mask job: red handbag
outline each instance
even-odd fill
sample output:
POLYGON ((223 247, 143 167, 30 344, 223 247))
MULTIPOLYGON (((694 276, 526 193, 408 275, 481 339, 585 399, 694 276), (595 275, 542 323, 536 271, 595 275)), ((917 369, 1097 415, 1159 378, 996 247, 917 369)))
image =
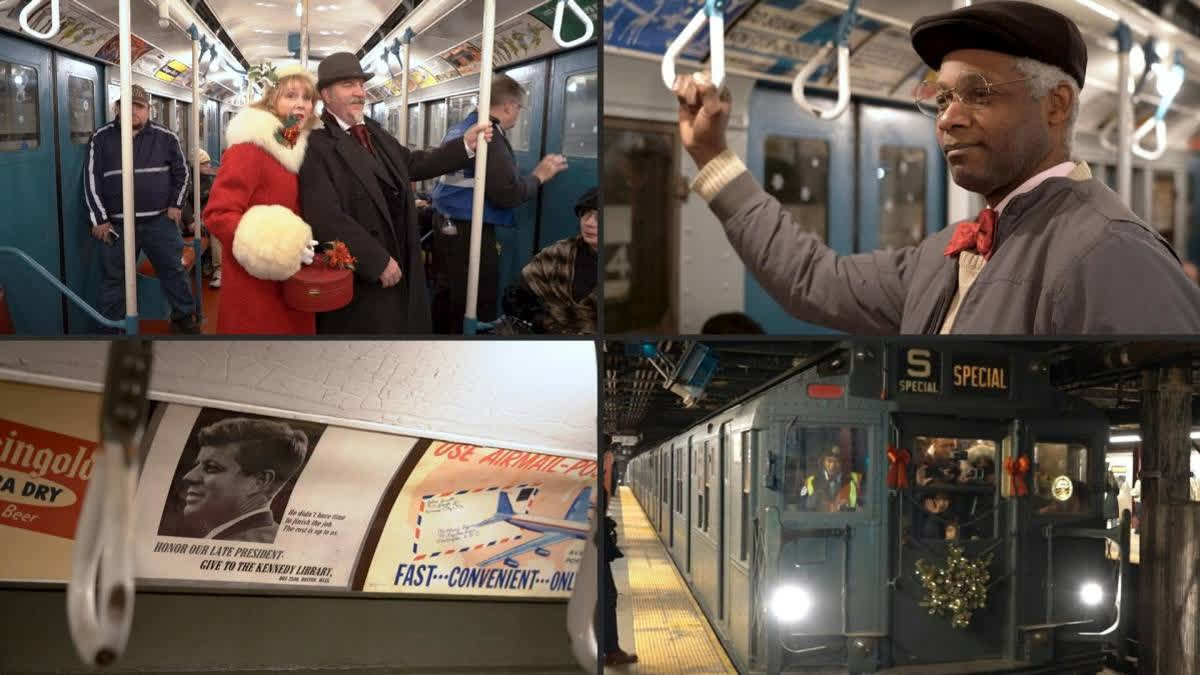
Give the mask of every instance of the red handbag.
POLYGON ((283 283, 284 301, 290 308, 307 312, 327 312, 343 308, 350 303, 353 297, 353 270, 328 267, 326 254, 315 254, 313 264, 302 266, 297 273, 283 283))

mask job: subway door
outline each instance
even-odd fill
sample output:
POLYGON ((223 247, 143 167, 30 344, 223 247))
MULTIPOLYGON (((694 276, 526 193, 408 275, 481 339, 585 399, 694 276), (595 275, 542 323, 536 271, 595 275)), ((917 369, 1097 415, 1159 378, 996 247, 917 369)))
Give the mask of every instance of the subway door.
MULTIPOLYGON (((546 84, 547 60, 542 60, 504 71, 508 75, 516 80, 526 92, 525 106, 521 111, 514 127, 507 134, 520 175, 529 175, 541 159, 543 152, 543 131, 547 107, 546 84)), ((500 247, 500 260, 499 281, 497 290, 501 298, 506 287, 519 280, 521 271, 538 249, 535 245, 538 213, 538 202, 536 198, 515 209, 516 226, 512 228, 498 228, 496 233, 497 242, 500 247)))
MULTIPOLYGON (((748 168, 768 193, 777 199, 803 229, 814 234, 842 256, 853 252, 853 201, 845 198, 853 187, 854 131, 853 106, 835 120, 820 120, 800 110, 788 92, 756 86, 751 95, 747 159, 748 168)), ((751 271, 747 269, 745 312, 758 322, 767 333, 827 333, 832 331, 792 317, 759 285, 751 271)))
POLYGON ((859 206, 858 251, 896 249, 915 244, 946 226, 946 165, 936 139, 935 122, 917 111, 869 105, 859 105, 859 206))
POLYGON ((555 177, 543 188, 540 211, 538 249, 579 233, 579 221, 574 212, 575 203, 584 192, 598 185, 598 103, 599 86, 596 61, 597 50, 594 44, 553 57, 551 64, 549 111, 545 152, 565 155, 569 168, 555 177))
MULTIPOLYGON (((65 280, 68 286, 92 306, 98 309, 102 279, 100 242, 91 236, 92 217, 84 202, 84 191, 93 188, 87 174, 90 136, 103 122, 104 95, 102 89, 103 71, 97 64, 68 56, 61 53, 54 53, 58 125, 57 149, 61 183, 62 241, 65 280)), ((67 306, 67 333, 93 332, 97 326, 87 314, 73 304, 67 306)))
MULTIPOLYGON (((0 35, 0 186, 0 213, 6 214, 0 221, 0 245, 16 247, 34 259, 57 277, 61 277, 60 252, 61 243, 57 191, 53 104, 53 76, 50 50, 21 39, 0 35)), ((0 280, 16 330, 22 334, 55 335, 63 333, 62 300, 57 290, 24 262, 6 255, 0 267, 0 280)))

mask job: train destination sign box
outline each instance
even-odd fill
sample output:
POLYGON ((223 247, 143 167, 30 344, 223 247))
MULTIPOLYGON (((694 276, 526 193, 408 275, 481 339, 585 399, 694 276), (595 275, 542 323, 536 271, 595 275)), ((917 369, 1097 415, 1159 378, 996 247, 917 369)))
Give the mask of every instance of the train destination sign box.
POLYGON ((892 390, 896 396, 911 397, 934 397, 944 394, 1004 398, 1009 396, 1012 386, 1011 358, 1001 353, 975 353, 941 350, 920 346, 906 346, 897 349, 893 369, 894 374, 892 390))

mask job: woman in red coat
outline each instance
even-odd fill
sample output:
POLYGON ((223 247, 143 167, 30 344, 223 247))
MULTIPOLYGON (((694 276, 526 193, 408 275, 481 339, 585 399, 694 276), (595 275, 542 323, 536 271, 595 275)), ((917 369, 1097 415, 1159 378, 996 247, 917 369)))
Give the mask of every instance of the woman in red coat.
POLYGON ((283 281, 295 274, 302 265, 313 262, 312 228, 299 217, 298 172, 305 156, 310 130, 320 123, 314 116, 315 76, 298 66, 277 68, 275 85, 269 86, 262 99, 244 109, 231 120, 226 131, 226 149, 204 213, 204 223, 218 239, 226 252, 218 312, 217 331, 223 333, 315 335, 315 314, 288 308, 283 299, 283 281))

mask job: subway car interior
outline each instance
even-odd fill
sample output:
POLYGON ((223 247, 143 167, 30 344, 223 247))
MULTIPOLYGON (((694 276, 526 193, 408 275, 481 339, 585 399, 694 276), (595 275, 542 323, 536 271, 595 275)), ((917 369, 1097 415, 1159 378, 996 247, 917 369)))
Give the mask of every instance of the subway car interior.
POLYGON ((9 340, 0 352, 0 494, 5 499, 0 512, 0 597, 11 615, 0 638, 0 673, 290 672, 305 673, 591 673, 597 668, 595 504, 597 500, 596 349, 587 341, 351 341, 9 340))
MULTIPOLYGON (((264 68, 301 63, 314 72, 324 56, 341 51, 355 52, 368 75, 368 114, 411 149, 439 146, 447 130, 474 110, 480 85, 485 7, 492 7, 492 72, 509 74, 520 83, 527 96, 510 140, 520 170, 528 174, 545 154, 564 154, 570 167, 516 212, 516 224, 496 233, 501 256, 498 294, 520 278, 521 269, 541 248, 580 231, 574 207, 581 194, 597 184, 598 6, 596 0, 364 0, 352 3, 149 0, 0 1, 0 181, 6 186, 0 195, 0 284, 4 289, 0 325, 4 332, 45 336, 95 333, 101 331, 167 333, 170 307, 145 256, 136 261, 136 319, 104 322, 97 312, 101 274, 100 242, 92 237, 84 193, 91 133, 116 118, 121 89, 121 8, 129 7, 130 81, 150 93, 150 117, 177 137, 193 174, 199 163, 193 150, 203 149, 211 161, 210 175, 219 172, 229 119, 261 93, 257 78, 264 68)), ((214 333, 220 293, 219 266, 214 268, 207 233, 197 239, 185 232, 183 263, 199 306, 202 332, 214 333)), ((417 186, 427 199, 434 180, 417 186)))
POLYGON ((633 595, 621 638, 652 671, 668 655, 653 639, 659 630, 708 633, 691 643, 698 652, 705 643, 741 673, 1145 673, 1152 663, 1170 673, 1194 667, 1194 653, 1166 648, 1195 623, 1156 594, 1182 598, 1194 573, 1195 544, 1180 527, 1200 510, 1200 460, 1193 388, 1200 351, 1195 343, 939 343, 904 341, 644 341, 606 342, 604 418, 622 492, 622 546, 632 557, 617 585, 633 595), (646 578, 657 562, 677 570, 686 597, 663 622, 659 587, 646 578), (1181 519, 1160 515, 1147 496, 1169 480, 1172 507, 1181 519), (1170 424, 1162 417, 1166 390, 1177 391, 1170 424), (1175 569, 1154 579, 1138 575, 1153 555, 1152 569, 1175 569), (820 482, 836 474, 840 488, 826 491, 820 482))
MULTIPOLYGON (((707 14, 694 1, 606 0, 604 13, 605 299, 609 332, 698 334, 708 319, 723 313, 744 313, 761 332, 791 334, 827 331, 789 315, 761 288, 730 245, 705 201, 687 189, 699 171, 679 141, 677 103, 660 72, 723 71, 733 102, 727 141, 757 181, 809 230, 840 254, 904 247, 979 212, 983 200, 954 185, 935 137, 934 122, 915 107, 913 91, 930 73, 910 44, 909 29, 916 19, 971 3, 951 0, 772 0, 729 0, 707 14)), ((1079 26, 1088 48, 1086 82, 1081 91, 1072 155, 1116 191, 1140 218, 1164 236, 1184 262, 1200 260, 1200 209, 1195 202, 1200 178, 1197 133, 1200 123, 1200 87, 1195 76, 1200 66, 1200 10, 1195 3, 1152 0, 1048 0, 1040 4, 1064 14, 1079 26), (1121 48, 1117 35, 1128 30, 1128 92, 1118 85, 1121 48), (1123 146, 1118 122, 1122 102, 1132 100, 1130 146, 1123 146)))

